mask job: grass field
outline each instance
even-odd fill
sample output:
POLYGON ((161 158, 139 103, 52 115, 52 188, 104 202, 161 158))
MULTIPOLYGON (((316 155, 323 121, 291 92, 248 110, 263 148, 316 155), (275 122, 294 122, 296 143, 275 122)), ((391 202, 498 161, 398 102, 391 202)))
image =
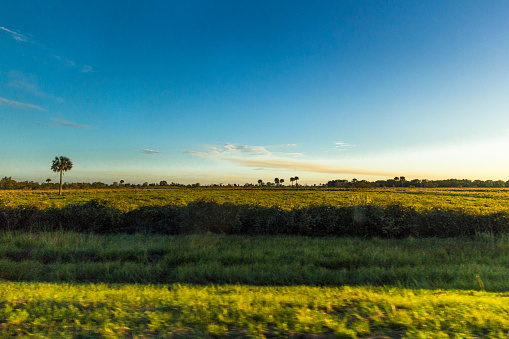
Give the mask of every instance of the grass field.
POLYGON ((147 283, 154 284, 181 283, 204 284, 292 285, 331 286, 350 285, 375 286, 392 286, 410 288, 480 290, 480 285, 475 275, 481 276, 485 290, 494 292, 509 291, 509 237, 495 239, 491 237, 472 239, 397 239, 321 238, 282 236, 237 236, 209 234, 182 236, 134 235, 98 235, 59 232, 38 234, 26 233, 0 233, 0 279, 16 281, 119 283, 147 283))
POLYGON ((424 188, 351 190, 295 189, 243 189, 171 188, 169 189, 148 189, 140 190, 130 189, 108 190, 77 190, 64 192, 62 196, 50 191, 0 191, 0 206, 34 206, 38 208, 58 207, 95 200, 105 201, 111 206, 124 211, 130 210, 143 206, 181 205, 198 200, 203 199, 220 203, 228 202, 236 204, 247 204, 271 207, 278 206, 284 209, 293 209, 317 205, 346 206, 358 204, 372 204, 384 206, 392 204, 399 204, 403 206, 410 206, 418 210, 425 210, 437 207, 444 209, 459 210, 469 213, 482 214, 500 212, 509 212, 509 189, 428 189, 424 188))
MULTIPOLYGON (((81 338, 132 337, 311 337, 372 338, 507 338, 509 334, 509 236, 480 233, 476 237, 383 239, 377 238, 225 235, 208 233, 187 235, 117 234, 104 235, 63 231, 51 232, 27 232, 5 231, 0 233, 0 337, 72 337, 81 338)), ((0 206, 33 206, 41 210, 95 201, 125 211, 131 211, 143 206, 186 205, 201 199, 218 202, 260 206, 275 206, 287 210, 316 206, 387 205, 396 203, 419 210, 446 209, 477 215, 507 211, 509 190, 456 190, 398 189, 357 191, 285 190, 167 189, 158 190, 75 191, 66 193, 61 197, 49 192, 0 192, 0 206)))

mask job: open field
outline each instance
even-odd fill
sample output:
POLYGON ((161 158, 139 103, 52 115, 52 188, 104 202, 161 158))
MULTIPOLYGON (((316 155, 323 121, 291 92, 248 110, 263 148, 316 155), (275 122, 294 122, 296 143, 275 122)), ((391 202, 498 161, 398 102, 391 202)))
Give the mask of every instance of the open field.
POLYGON ((458 189, 454 190, 402 189, 355 190, 275 189, 200 189, 119 190, 113 191, 78 191, 68 192, 62 197, 48 192, 11 192, 0 195, 0 229, 6 230, 43 231, 59 230, 107 234, 130 233, 188 234, 205 232, 247 235, 282 235, 378 237, 388 238, 423 237, 472 237, 480 233, 488 233, 494 235, 509 234, 508 189, 458 189))
POLYGON ((167 189, 152 189, 84 190, 64 191, 62 196, 50 191, 0 191, 0 206, 32 206, 39 208, 62 207, 68 205, 87 202, 93 200, 103 201, 110 206, 123 211, 128 211, 143 206, 184 205, 197 200, 205 200, 220 203, 231 203, 239 205, 255 205, 269 207, 277 206, 286 210, 314 206, 347 206, 363 204, 372 204, 380 206, 385 206, 395 204, 412 207, 419 211, 437 208, 462 211, 467 213, 482 214, 501 212, 509 212, 509 189, 431 189, 427 188, 340 190, 310 189, 289 189, 285 188, 271 189, 243 189, 197 188, 193 189, 183 188, 171 188, 167 189))
POLYGON ((498 225, 505 229, 509 190, 396 190, 330 191, 312 190, 160 189, 156 190, 79 191, 67 192, 61 197, 49 192, 1 192, 0 209, 6 221, 18 220, 22 226, 27 216, 33 217, 24 232, 3 230, 0 234, 0 336, 73 337, 300 337, 304 334, 346 338, 451 338, 506 338, 509 334, 509 309, 507 300, 509 288, 509 234, 482 232, 482 227, 498 225), (465 223, 482 223, 480 230, 467 237, 433 237, 390 239, 361 235, 381 221, 384 233, 398 231, 410 221, 419 221, 425 215, 430 230, 450 226, 463 227, 465 223), (223 234, 254 220, 261 234, 270 234, 281 218, 286 225, 296 225, 295 234, 312 230, 309 225, 333 225, 337 228, 359 230, 360 237, 268 235, 241 235, 250 228, 239 228, 239 235, 223 234), (163 235, 173 224, 196 225, 195 234, 163 235), (120 233, 102 234, 105 229, 134 222, 133 234, 120 233), (61 230, 40 233, 46 221, 56 219, 61 230), (63 230, 74 225, 84 226, 81 232, 63 230), (29 231, 33 226, 42 225, 38 232, 29 231), (232 225, 231 216, 238 218, 232 225))

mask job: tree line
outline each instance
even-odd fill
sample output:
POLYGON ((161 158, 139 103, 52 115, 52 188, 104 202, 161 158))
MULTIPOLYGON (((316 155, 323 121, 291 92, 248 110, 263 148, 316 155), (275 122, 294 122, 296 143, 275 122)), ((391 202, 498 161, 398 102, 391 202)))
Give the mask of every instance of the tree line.
POLYGON ((339 179, 329 181, 324 186, 331 188, 366 188, 389 187, 414 187, 421 188, 419 187, 430 188, 500 188, 509 187, 509 181, 497 180, 480 180, 458 179, 433 180, 419 179, 405 180, 407 179, 404 176, 396 177, 392 179, 371 181, 352 179, 351 181, 339 179))
MULTIPOLYGON (((406 180, 396 180, 392 179, 372 181, 360 180, 354 179, 350 181, 341 179, 331 180, 324 184, 310 186, 297 184, 296 180, 291 181, 288 186, 284 179, 279 179, 279 182, 266 181, 266 182, 258 180, 258 183, 246 183, 242 185, 236 184, 217 184, 203 185, 199 183, 189 184, 181 184, 173 182, 161 181, 158 183, 131 184, 121 180, 109 184, 101 182, 94 182, 90 183, 84 182, 66 182, 62 183, 62 189, 108 189, 131 188, 137 189, 154 188, 186 187, 191 188, 201 187, 224 188, 236 188, 285 187, 298 185, 299 187, 330 188, 368 188, 389 187, 444 188, 500 188, 509 187, 509 181, 497 180, 479 180, 457 179, 435 180, 420 179, 406 180)), ((50 178, 41 183, 32 181, 18 181, 6 176, 0 179, 0 190, 58 190, 60 187, 59 182, 53 183, 50 178)))
MULTIPOLYGON (((17 182, 10 177, 5 177, 0 180, 0 190, 19 189, 59 189, 59 196, 63 189, 81 189, 134 188, 175 187, 201 187, 200 183, 185 185, 172 182, 169 185, 167 181, 160 181, 159 184, 155 183, 131 184, 124 181, 114 182, 111 185, 100 182, 86 183, 63 183, 63 173, 72 169, 73 165, 70 159, 64 156, 56 157, 52 162, 51 170, 58 173, 60 178, 59 184, 53 183, 51 178, 46 179, 44 183, 40 183, 32 181, 17 182)), ((350 181, 343 179, 330 180, 325 184, 318 185, 318 187, 333 188, 366 188, 389 187, 413 187, 436 188, 500 188, 509 187, 509 181, 497 180, 483 180, 455 179, 437 180, 417 179, 407 180, 405 176, 400 176, 392 179, 372 181, 360 180, 360 181, 355 178, 350 181)), ((244 188, 261 187, 280 187, 284 185, 285 179, 276 177, 271 181, 264 182, 262 179, 258 179, 257 186, 246 182, 243 186, 244 188)), ((242 187, 234 183, 225 185, 221 183, 209 185, 209 187, 242 187)), ((298 181, 300 178, 296 176, 289 179, 291 186, 299 186, 298 181)))

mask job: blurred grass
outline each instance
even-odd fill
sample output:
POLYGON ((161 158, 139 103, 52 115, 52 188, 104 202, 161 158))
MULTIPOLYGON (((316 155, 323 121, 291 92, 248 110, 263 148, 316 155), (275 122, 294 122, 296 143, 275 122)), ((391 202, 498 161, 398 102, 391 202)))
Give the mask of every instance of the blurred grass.
POLYGON ((350 287, 319 288, 306 286, 276 287, 243 286, 235 285, 195 286, 176 284, 168 286, 156 285, 53 284, 0 282, 0 332, 3 337, 119 338, 130 337, 158 338, 191 337, 207 338, 218 337, 284 337, 315 338, 320 337, 361 338, 506 338, 509 334, 509 305, 506 294, 449 290, 411 290, 398 288, 350 287))

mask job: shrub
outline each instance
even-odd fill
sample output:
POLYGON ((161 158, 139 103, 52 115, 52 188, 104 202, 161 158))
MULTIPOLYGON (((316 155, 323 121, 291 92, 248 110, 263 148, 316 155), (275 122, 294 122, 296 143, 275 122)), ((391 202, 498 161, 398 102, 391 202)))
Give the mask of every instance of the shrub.
POLYGON ((0 230, 43 231, 60 230, 97 233, 145 233, 168 234, 217 233, 249 235, 284 235, 377 237, 383 238, 426 237, 455 237, 460 236, 473 237, 477 234, 487 232, 494 235, 509 234, 509 220, 506 212, 483 215, 475 215, 453 210, 435 209, 419 212, 413 208, 395 204, 387 206, 361 205, 336 207, 330 206, 311 206, 290 210, 284 210, 279 207, 268 207, 198 200, 185 205, 145 206, 126 212, 120 210, 101 200, 93 200, 84 203, 40 210, 32 206, 0 207, 0 230))

